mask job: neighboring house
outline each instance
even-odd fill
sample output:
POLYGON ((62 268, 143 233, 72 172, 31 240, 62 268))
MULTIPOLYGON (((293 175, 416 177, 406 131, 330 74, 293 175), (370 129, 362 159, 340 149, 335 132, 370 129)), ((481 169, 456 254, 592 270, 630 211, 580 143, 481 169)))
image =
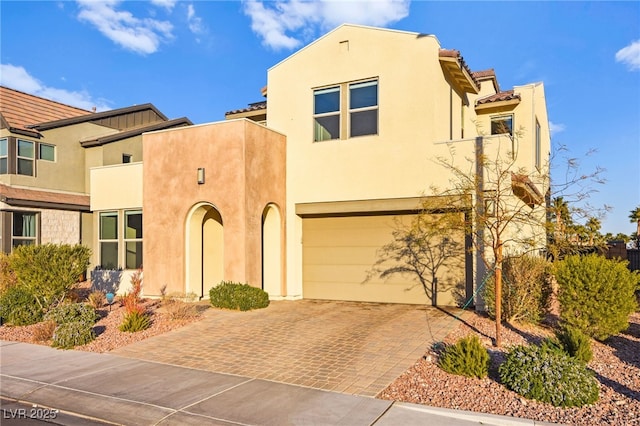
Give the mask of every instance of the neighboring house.
MULTIPOLYGON (((192 292, 207 298, 209 288, 224 280, 238 281, 264 288, 272 298, 305 298, 422 304, 429 302, 414 277, 407 275, 383 279, 371 272, 383 246, 391 240, 394 227, 409 223, 416 216, 431 187, 449 188, 452 174, 434 159, 448 156, 454 148, 456 166, 476 168, 474 155, 510 155, 514 158, 513 197, 540 220, 531 235, 535 247, 544 247, 545 206, 543 194, 547 193, 550 138, 543 83, 526 84, 503 92, 493 69, 473 73, 458 51, 442 48, 436 36, 344 24, 267 70, 266 100, 226 114, 227 121, 143 134, 144 166, 140 183, 144 226, 145 294, 152 296, 167 292, 192 292)), ((457 265, 438 272, 437 304, 448 305, 472 296, 486 275, 478 253, 472 250, 469 236, 453 233, 449 236, 467 250, 460 250, 457 265)), ((434 198, 435 212, 453 212, 461 218, 471 219, 470 203, 486 201, 471 193, 468 200, 434 198)), ((109 210, 109 203, 121 197, 104 185, 96 189, 104 201, 99 210, 109 210)), ((93 169, 92 173, 105 173, 99 180, 109 182, 124 170, 93 169)))
MULTIPOLYGON (((121 164, 130 163, 141 169, 142 153, 142 132, 191 125, 187 118, 169 120, 151 104, 147 104, 97 113, 73 107, 4 87, 0 87, 0 249, 7 253, 20 244, 64 243, 71 244, 81 243, 93 249, 92 267, 136 269, 142 262, 142 204, 119 204, 111 202, 106 212, 92 213, 102 207, 100 193, 94 193, 95 200, 90 198, 90 168, 106 166, 116 168, 121 164)), ((130 192, 129 181, 116 188, 111 184, 112 189, 125 194, 130 192)))

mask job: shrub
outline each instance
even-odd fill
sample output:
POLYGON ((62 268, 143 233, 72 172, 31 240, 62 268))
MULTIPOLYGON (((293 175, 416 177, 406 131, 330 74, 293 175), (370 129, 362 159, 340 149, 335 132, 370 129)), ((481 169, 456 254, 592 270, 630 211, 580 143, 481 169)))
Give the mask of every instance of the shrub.
POLYGON ((9 260, 9 256, 1 251, 0 253, 0 295, 2 295, 7 289, 16 285, 17 283, 17 279, 16 275, 10 266, 9 260))
POLYGON ((192 318, 198 315, 197 307, 193 302, 197 296, 193 293, 184 294, 174 293, 176 294, 164 295, 163 294, 162 305, 165 309, 170 319, 175 320, 184 320, 192 318))
POLYGON ((458 340, 455 344, 446 346, 442 354, 439 359, 438 364, 443 370, 449 373, 471 377, 483 378, 487 376, 488 372, 490 358, 487 350, 482 344, 476 335, 472 335, 458 340))
POLYGON ((210 289, 210 300, 212 305, 219 308, 231 309, 245 311, 255 309, 266 308, 269 304, 268 293, 261 289, 244 284, 223 281, 218 285, 210 289))
POLYGON ((136 332, 144 330, 148 328, 151 324, 150 317, 146 313, 142 313, 135 310, 126 314, 121 325, 120 324, 119 330, 123 332, 136 332))
MULTIPOLYGON (((542 320, 547 306, 550 293, 547 278, 548 262, 542 257, 531 255, 523 255, 515 257, 507 257, 503 264, 503 274, 501 315, 503 320, 508 322, 519 321, 525 321, 537 323, 542 320)), ((495 281, 493 277, 487 281, 485 289, 485 299, 487 311, 491 318, 495 319, 495 281)))
POLYGON ((57 326, 54 332, 52 346, 57 348, 66 349, 70 349, 76 346, 87 344, 94 340, 96 336, 91 324, 85 321, 73 321, 63 323, 57 326))
POLYGON ((588 370, 584 364, 556 350, 544 346, 534 346, 517 346, 509 351, 504 362, 499 368, 501 382, 509 389, 527 398, 549 403, 557 407, 579 407, 597 401, 599 394, 599 387, 592 371, 588 370))
POLYGON ((87 297, 87 303, 96 310, 100 309, 105 305, 106 301, 106 296, 104 292, 100 290, 93 290, 87 297))
POLYGON ((578 329, 571 327, 566 327, 556 332, 556 336, 566 353, 573 358, 586 364, 592 359, 593 354, 591 348, 591 338, 578 329))
POLYGON ((88 266, 91 252, 89 248, 81 245, 69 245, 45 244, 43 245, 21 245, 15 248, 9 257, 9 266, 15 273, 19 285, 27 289, 34 297, 36 302, 41 309, 46 311, 49 307, 57 305, 78 282, 86 271, 88 266))
POLYGON ((95 323, 98 318, 94 308, 87 304, 77 303, 67 303, 57 306, 46 313, 44 319, 53 321, 58 325, 66 323, 79 321, 84 322, 91 326, 95 323))
POLYGON ((630 272, 626 267, 627 262, 606 258, 594 254, 585 256, 573 255, 555 264, 554 271, 559 287, 560 319, 567 326, 576 328, 598 340, 603 340, 626 329, 628 325, 628 317, 636 308, 634 292, 640 278, 640 274, 630 272))
POLYGON ((127 314, 129 314, 133 312, 137 312, 139 314, 144 314, 145 310, 141 303, 142 282, 143 280, 142 274, 142 270, 138 269, 131 277, 131 290, 121 298, 122 305, 124 306, 127 314))
POLYGON ((38 323, 38 324, 34 326, 33 333, 33 337, 34 341, 39 342, 45 342, 52 339, 55 330, 57 326, 55 322, 50 320, 49 320, 38 323))
POLYGON ((38 305, 34 296, 29 289, 19 285, 15 285, 6 289, 0 298, 0 316, 3 322, 18 326, 29 325, 37 323, 41 321, 43 317, 43 311, 38 305))

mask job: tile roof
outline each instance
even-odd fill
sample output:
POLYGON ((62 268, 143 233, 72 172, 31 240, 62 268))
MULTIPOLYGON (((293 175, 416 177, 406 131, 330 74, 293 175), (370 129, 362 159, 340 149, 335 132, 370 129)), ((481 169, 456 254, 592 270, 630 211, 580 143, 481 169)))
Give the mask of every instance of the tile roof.
POLYGON ((478 71, 474 71, 472 74, 478 79, 483 79, 488 77, 492 77, 495 78, 496 76, 495 72, 493 68, 490 68, 492 69, 478 71))
POLYGON ((439 58, 452 58, 456 59, 459 64, 461 69, 465 71, 471 79, 476 88, 480 86, 479 82, 474 75, 464 60, 464 59, 458 50, 452 49, 439 49, 439 58))
POLYGON ((74 107, 32 95, 2 86, 0 86, 0 116, 3 127, 31 133, 35 131, 27 127, 39 123, 92 114, 92 112, 84 109, 74 107))
POLYGON ((515 94, 513 89, 512 90, 504 91, 476 100, 476 105, 480 105, 485 104, 496 102, 514 100, 520 100, 521 98, 519 94, 515 94))
POLYGON ((229 111, 224 114, 226 115, 235 114, 255 111, 264 110, 267 108, 267 101, 265 100, 266 101, 262 101, 249 104, 247 108, 229 111))
POLYGON ((12 187, 6 185, 0 184, 0 201, 4 202, 10 205, 29 207, 36 207, 49 206, 61 209, 89 211, 90 201, 90 197, 86 195, 63 193, 12 187))

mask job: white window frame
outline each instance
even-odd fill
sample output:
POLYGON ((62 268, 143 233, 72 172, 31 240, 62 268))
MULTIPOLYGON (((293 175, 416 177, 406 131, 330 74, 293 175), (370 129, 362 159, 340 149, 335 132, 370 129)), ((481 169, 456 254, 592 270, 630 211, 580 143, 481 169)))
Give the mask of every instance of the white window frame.
POLYGON ((1 138, 0 141, 0 146, 4 145, 4 154, 2 154, 3 149, 0 149, 0 162, 1 164, 3 159, 4 161, 4 172, 3 172, 0 167, 0 174, 8 174, 9 172, 9 143, 8 138, 1 138))
POLYGON ((351 83, 349 85, 349 107, 348 111, 349 129, 349 138, 378 135, 379 131, 379 116, 378 112, 379 108, 379 90, 378 79, 374 79, 351 83), (352 114, 355 114, 368 111, 376 111, 376 115, 375 132, 356 135, 353 135, 352 120, 352 114), (376 86, 376 101, 375 105, 358 108, 351 108, 351 96, 352 90, 361 87, 375 86, 376 86))
MULTIPOLYGON (((13 211, 11 215, 11 245, 12 249, 13 249, 20 245, 33 245, 38 243, 39 231, 39 215, 37 212, 29 211, 13 211), (23 236, 25 235, 16 235, 15 230, 16 215, 30 216, 33 218, 33 222, 30 226, 32 230, 33 235, 23 236), (16 241, 26 242, 26 244, 16 244, 16 241)), ((25 227, 24 218, 23 219, 23 231, 25 227)))
POLYGON ((314 142, 320 142, 332 140, 341 139, 342 131, 342 115, 341 111, 342 107, 342 87, 338 85, 337 85, 316 89, 313 92, 314 100, 313 109, 314 107, 313 124, 314 142), (338 91, 338 110, 326 112, 316 114, 316 96, 328 93, 332 93, 338 91), (318 119, 332 117, 337 115, 338 121, 338 128, 337 137, 329 138, 321 138, 320 133, 318 128, 321 127, 318 123, 318 119))
POLYGON ((16 174, 26 176, 35 176, 36 174, 35 166, 36 148, 36 144, 35 142, 23 139, 17 139, 16 146, 16 174), (27 143, 32 145, 32 157, 20 156, 20 146, 21 142, 23 143, 27 143), (20 160, 27 161, 31 161, 31 174, 20 173, 20 160))
POLYGON ((120 220, 120 215, 118 211, 101 211, 98 215, 98 258, 100 267, 104 269, 116 269, 120 267, 120 250, 119 237, 120 233, 118 231, 120 220), (108 244, 116 244, 116 265, 107 265, 103 264, 103 243, 108 244), (116 217, 115 234, 116 232, 115 238, 107 238, 103 237, 103 227, 102 218, 105 217, 116 217))
POLYGON ((536 169, 540 172, 542 167, 542 162, 541 131, 541 127, 539 122, 536 117, 535 124, 535 165, 536 169))
POLYGON ((124 226, 123 239, 124 254, 125 258, 124 261, 124 265, 125 269, 139 269, 142 265, 143 236, 142 221, 142 210, 125 210, 124 213, 123 228, 124 226), (138 244, 140 250, 139 257, 141 260, 140 265, 130 266, 128 262, 129 260, 129 252, 127 246, 129 243, 138 244), (140 237, 134 236, 130 236, 129 230, 131 229, 135 231, 135 228, 129 228, 128 216, 139 214, 141 216, 140 231, 141 234, 140 237))
POLYGON ((491 135, 495 135, 506 134, 513 136, 514 121, 514 115, 512 114, 502 114, 504 115, 495 116, 491 117, 490 127, 491 133, 491 135), (494 133, 493 128, 493 123, 496 122, 501 121, 505 121, 508 119, 512 120, 511 121, 511 127, 508 132, 494 133))

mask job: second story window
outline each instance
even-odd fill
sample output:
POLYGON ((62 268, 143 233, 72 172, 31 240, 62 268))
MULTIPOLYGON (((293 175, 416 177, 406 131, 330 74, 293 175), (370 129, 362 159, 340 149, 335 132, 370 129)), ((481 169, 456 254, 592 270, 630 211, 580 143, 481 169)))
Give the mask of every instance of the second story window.
POLYGON ((535 129, 535 166, 539 172, 541 170, 542 165, 541 146, 541 127, 539 122, 536 118, 535 129))
POLYGON ((491 117, 491 135, 506 134, 513 135, 513 115, 505 115, 503 116, 491 117))
POLYGON ((29 176, 34 176, 34 170, 35 144, 34 142, 18 139, 17 142, 17 174, 29 176))
POLYGON ((314 91, 314 141, 322 141, 336 139, 340 139, 340 95, 341 91, 339 86, 327 88, 314 91))
POLYGON ((41 143, 39 145, 39 159, 42 160, 51 161, 55 161, 55 147, 56 146, 47 144, 41 143))
POLYGON ((4 138, 5 139, 0 139, 0 174, 7 174, 8 172, 8 139, 4 138))
POLYGON ((350 137, 378 134, 378 80, 359 83, 350 84, 349 89, 350 97, 349 101, 350 113, 350 137))

